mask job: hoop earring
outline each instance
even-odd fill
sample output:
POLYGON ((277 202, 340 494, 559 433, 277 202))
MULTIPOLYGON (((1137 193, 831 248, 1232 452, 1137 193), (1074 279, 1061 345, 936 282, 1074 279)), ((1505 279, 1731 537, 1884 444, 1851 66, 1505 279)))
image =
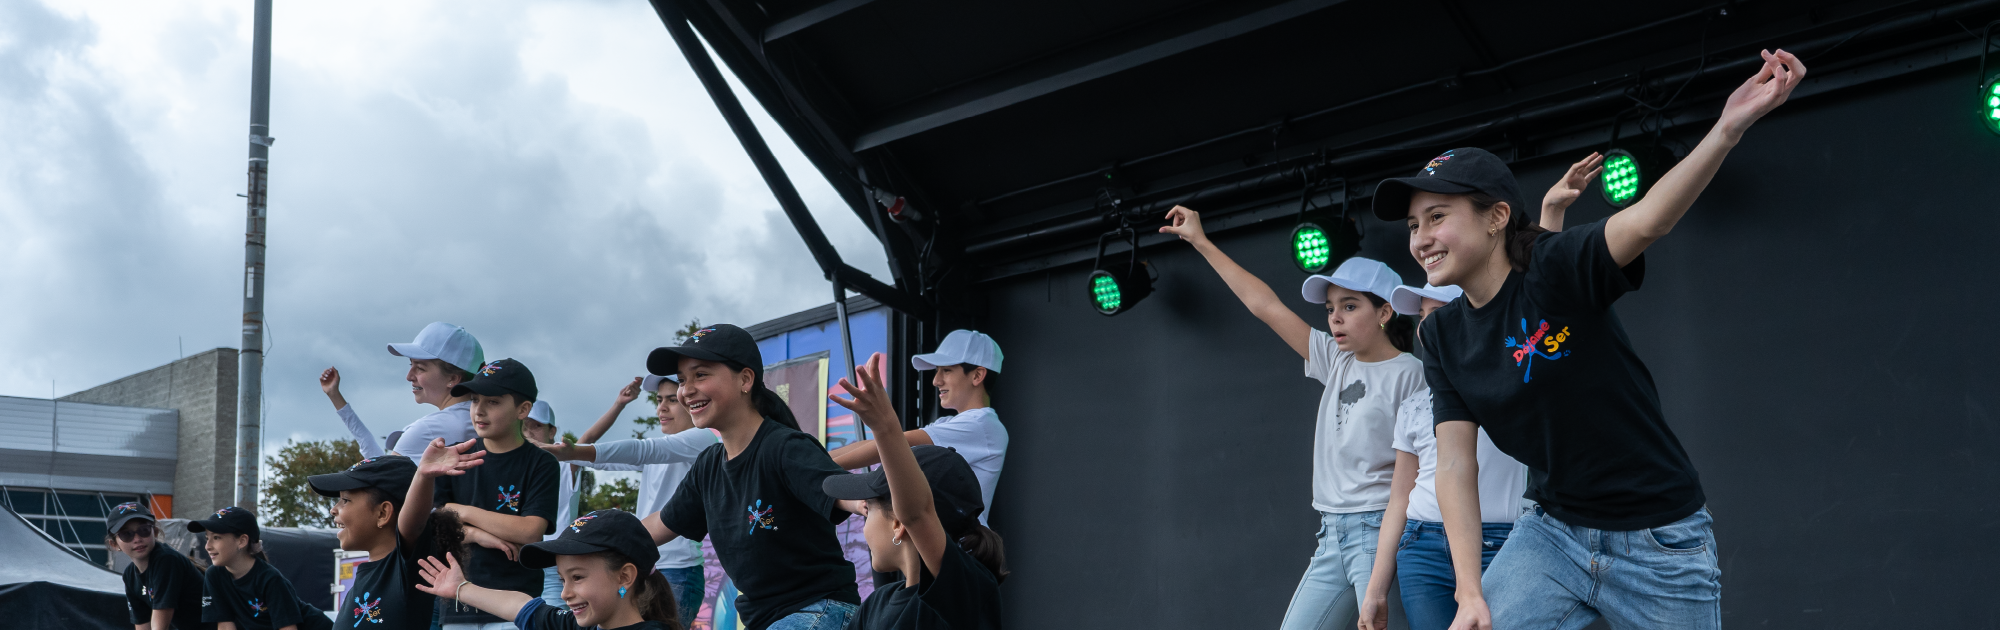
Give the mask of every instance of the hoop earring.
POLYGON ((900 539, 892 539, 892 545, 899 546, 903 543, 900 539))

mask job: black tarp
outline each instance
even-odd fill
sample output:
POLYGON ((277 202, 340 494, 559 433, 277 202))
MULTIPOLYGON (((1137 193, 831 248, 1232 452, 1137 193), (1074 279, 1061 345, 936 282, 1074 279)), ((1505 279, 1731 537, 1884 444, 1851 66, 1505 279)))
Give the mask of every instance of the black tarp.
POLYGON ((123 630, 131 628, 119 576, 73 553, 8 509, 0 521, 0 571, 0 617, 7 628, 63 630, 123 630))

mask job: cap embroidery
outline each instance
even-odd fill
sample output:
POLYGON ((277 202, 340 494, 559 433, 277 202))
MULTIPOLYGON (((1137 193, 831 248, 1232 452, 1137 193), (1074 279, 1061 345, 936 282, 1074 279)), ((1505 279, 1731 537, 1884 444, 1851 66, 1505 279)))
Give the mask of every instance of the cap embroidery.
POLYGON ((377 460, 374 458, 366 458, 351 466, 346 470, 351 471, 356 470, 362 466, 377 460))
POLYGON ((141 509, 138 503, 134 502, 125 502, 114 507, 114 511, 120 515, 137 512, 141 509))
POLYGON ((715 328, 703 328, 690 335, 687 339, 687 344, 697 343, 707 334, 715 331, 715 328))
POLYGON ((596 514, 594 513, 575 519, 570 527, 571 532, 579 532, 584 525, 596 518, 596 514))
POLYGON ((1430 161, 1424 169, 1426 175, 1434 175, 1434 169, 1442 165, 1454 157, 1455 149, 1446 152, 1430 161))
POLYGON ((487 364, 482 367, 479 373, 480 376, 491 376, 503 368, 497 361, 492 363, 487 364))
POLYGON ((218 510, 214 515, 214 518, 222 518, 233 511, 240 511, 241 508, 234 506, 228 506, 218 510))

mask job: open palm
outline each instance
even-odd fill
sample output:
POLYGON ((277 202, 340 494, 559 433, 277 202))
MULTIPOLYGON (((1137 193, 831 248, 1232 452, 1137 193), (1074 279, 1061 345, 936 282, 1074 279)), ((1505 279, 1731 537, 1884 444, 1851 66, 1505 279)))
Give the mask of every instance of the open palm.
POLYGON ((1780 49, 1775 52, 1762 50, 1761 54, 1765 62, 1756 73, 1734 91, 1726 100, 1718 126, 1735 134, 1740 134, 1756 121, 1783 103, 1806 75, 1806 68, 1795 55, 1780 49))

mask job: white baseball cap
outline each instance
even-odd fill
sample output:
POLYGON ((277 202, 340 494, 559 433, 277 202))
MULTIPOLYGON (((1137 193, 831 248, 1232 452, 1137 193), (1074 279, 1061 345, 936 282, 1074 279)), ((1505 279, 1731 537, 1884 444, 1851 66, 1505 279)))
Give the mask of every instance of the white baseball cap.
POLYGON ((1302 296, 1306 301, 1317 304, 1325 303, 1326 288, 1330 284, 1351 290, 1375 294, 1386 301, 1392 300, 1394 288, 1401 284, 1401 277, 1383 262, 1356 256, 1345 261, 1330 275, 1314 275, 1305 280, 1301 289, 1302 296))
POLYGON ((468 332, 458 326, 444 322, 433 322, 425 327, 411 343, 387 343, 388 352, 393 355, 420 360, 437 359, 471 373, 477 372, 484 363, 483 350, 478 341, 468 332))
POLYGON ((643 377, 642 386, 642 391, 650 393, 658 393, 662 382, 674 382, 678 384, 677 378, 673 376, 667 376, 648 374, 643 377))
POLYGON ((919 371, 932 370, 942 366, 970 364, 986 368, 995 373, 1001 372, 1003 354, 996 342, 988 335, 975 331, 960 329, 949 332, 933 353, 912 356, 911 365, 919 371))
POLYGON ((533 404, 529 413, 528 417, 542 424, 554 426, 555 422, 554 413, 551 406, 546 401, 536 400, 533 404))
POLYGON ((1455 285, 1449 285, 1442 287, 1427 284, 1421 289, 1406 285, 1398 285, 1393 291, 1389 302, 1398 313, 1413 316, 1421 314, 1422 298, 1429 298, 1444 302, 1449 302, 1463 295, 1463 290, 1455 285))

